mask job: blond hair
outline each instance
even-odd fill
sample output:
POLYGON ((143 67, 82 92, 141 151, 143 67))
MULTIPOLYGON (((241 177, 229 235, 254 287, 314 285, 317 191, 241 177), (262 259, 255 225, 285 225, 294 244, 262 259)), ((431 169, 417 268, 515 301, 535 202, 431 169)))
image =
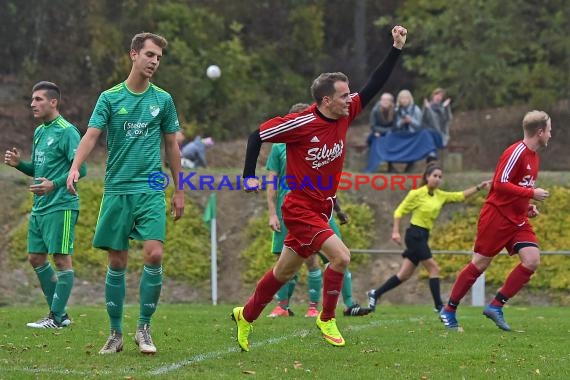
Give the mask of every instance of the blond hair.
POLYGON ((539 129, 546 129, 547 123, 550 117, 547 113, 543 111, 534 110, 526 113, 523 119, 522 125, 524 132, 528 137, 532 137, 537 134, 539 129))
POLYGON ((414 103, 414 99, 411 92, 409 90, 405 89, 404 89, 400 91, 399 90, 396 101, 396 106, 399 106, 400 102, 402 96, 406 96, 407 95, 410 99, 410 105, 416 104, 414 103))

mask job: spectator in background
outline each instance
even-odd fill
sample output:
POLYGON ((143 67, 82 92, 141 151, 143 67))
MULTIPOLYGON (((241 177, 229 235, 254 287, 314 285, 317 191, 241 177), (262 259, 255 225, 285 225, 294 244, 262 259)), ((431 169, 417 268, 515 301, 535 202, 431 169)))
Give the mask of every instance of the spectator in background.
MULTIPOLYGON (((419 131, 421 127, 422 115, 422 111, 414 102, 414 98, 409 90, 404 89, 399 92, 397 96, 396 111, 396 129, 400 132, 414 133, 419 131)), ((407 162, 405 170, 406 173, 413 172, 415 159, 407 162)))
POLYGON ((184 168, 207 167, 206 148, 212 147, 214 144, 214 140, 210 137, 204 138, 202 139, 199 135, 194 140, 183 146, 181 152, 182 157, 181 161, 184 168))
MULTIPOLYGON (((367 139, 367 144, 369 148, 369 152, 368 163, 365 172, 374 172, 378 166, 383 160, 379 150, 379 143, 380 137, 392 132, 395 126, 395 107, 393 94, 387 93, 383 93, 379 100, 370 113, 370 122, 371 132, 367 139)), ((392 173, 396 172, 392 162, 388 162, 388 172, 392 173)))
MULTIPOLYGON (((431 93, 430 100, 424 99, 424 104, 422 126, 432 133, 435 142, 438 149, 446 147, 450 137, 449 132, 452 119, 452 113, 450 104, 451 100, 450 98, 446 98, 446 91, 441 88, 437 88, 431 93)), ((437 159, 436 155, 432 155, 427 158, 434 157, 431 159, 437 159)))

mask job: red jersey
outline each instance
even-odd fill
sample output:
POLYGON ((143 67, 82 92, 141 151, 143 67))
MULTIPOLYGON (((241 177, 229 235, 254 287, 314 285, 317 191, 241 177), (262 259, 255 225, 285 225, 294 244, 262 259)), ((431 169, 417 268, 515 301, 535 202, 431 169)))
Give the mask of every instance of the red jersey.
POLYGON ((528 213, 529 200, 533 198, 535 183, 538 177, 539 163, 539 157, 537 153, 529 149, 522 140, 515 143, 506 149, 501 156, 497 165, 491 187, 488 196, 486 200, 486 204, 493 205, 506 219, 519 226, 524 224, 528 219, 527 213, 528 213))
POLYGON ((349 104, 349 115, 336 120, 325 118, 317 109, 317 105, 313 104, 305 111, 271 119, 260 126, 260 136, 262 141, 286 143, 287 154, 286 173, 286 178, 292 194, 310 200, 324 201, 335 196, 344 162, 346 147, 346 135, 349 125, 362 110, 361 98, 356 92, 350 95, 352 100, 349 104))

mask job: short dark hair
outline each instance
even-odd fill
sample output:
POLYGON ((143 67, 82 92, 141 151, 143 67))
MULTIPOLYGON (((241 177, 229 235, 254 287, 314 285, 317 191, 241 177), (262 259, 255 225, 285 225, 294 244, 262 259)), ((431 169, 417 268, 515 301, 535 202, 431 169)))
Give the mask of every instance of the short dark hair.
POLYGON ((143 32, 135 35, 131 42, 131 50, 135 50, 137 53, 140 52, 144 45, 144 42, 149 39, 158 46, 162 49, 166 49, 168 44, 167 40, 163 37, 159 35, 147 32, 143 32))
POLYGON ((47 81, 40 81, 34 85, 32 89, 32 93, 36 91, 43 90, 47 91, 46 92, 46 96, 51 100, 52 99, 56 99, 59 107, 59 104, 61 100, 61 93, 59 88, 55 83, 47 81))
POLYGON ((344 73, 340 72, 336 72, 332 73, 323 73, 318 76, 313 82, 311 86, 311 95, 319 106, 325 96, 332 96, 336 92, 334 85, 336 82, 340 81, 348 83, 348 77, 344 73))

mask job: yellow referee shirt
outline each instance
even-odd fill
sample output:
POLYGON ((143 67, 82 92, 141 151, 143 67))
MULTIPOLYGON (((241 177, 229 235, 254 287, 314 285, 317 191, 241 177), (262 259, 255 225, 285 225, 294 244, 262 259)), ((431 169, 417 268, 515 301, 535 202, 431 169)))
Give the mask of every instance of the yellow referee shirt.
POLYGON ((411 224, 431 230, 435 221, 439 214, 444 204, 450 202, 460 202, 466 200, 462 191, 458 192, 449 192, 438 189, 434 190, 433 195, 429 194, 427 184, 417 189, 411 190, 394 212, 394 218, 400 218, 407 214, 412 213, 411 224))

